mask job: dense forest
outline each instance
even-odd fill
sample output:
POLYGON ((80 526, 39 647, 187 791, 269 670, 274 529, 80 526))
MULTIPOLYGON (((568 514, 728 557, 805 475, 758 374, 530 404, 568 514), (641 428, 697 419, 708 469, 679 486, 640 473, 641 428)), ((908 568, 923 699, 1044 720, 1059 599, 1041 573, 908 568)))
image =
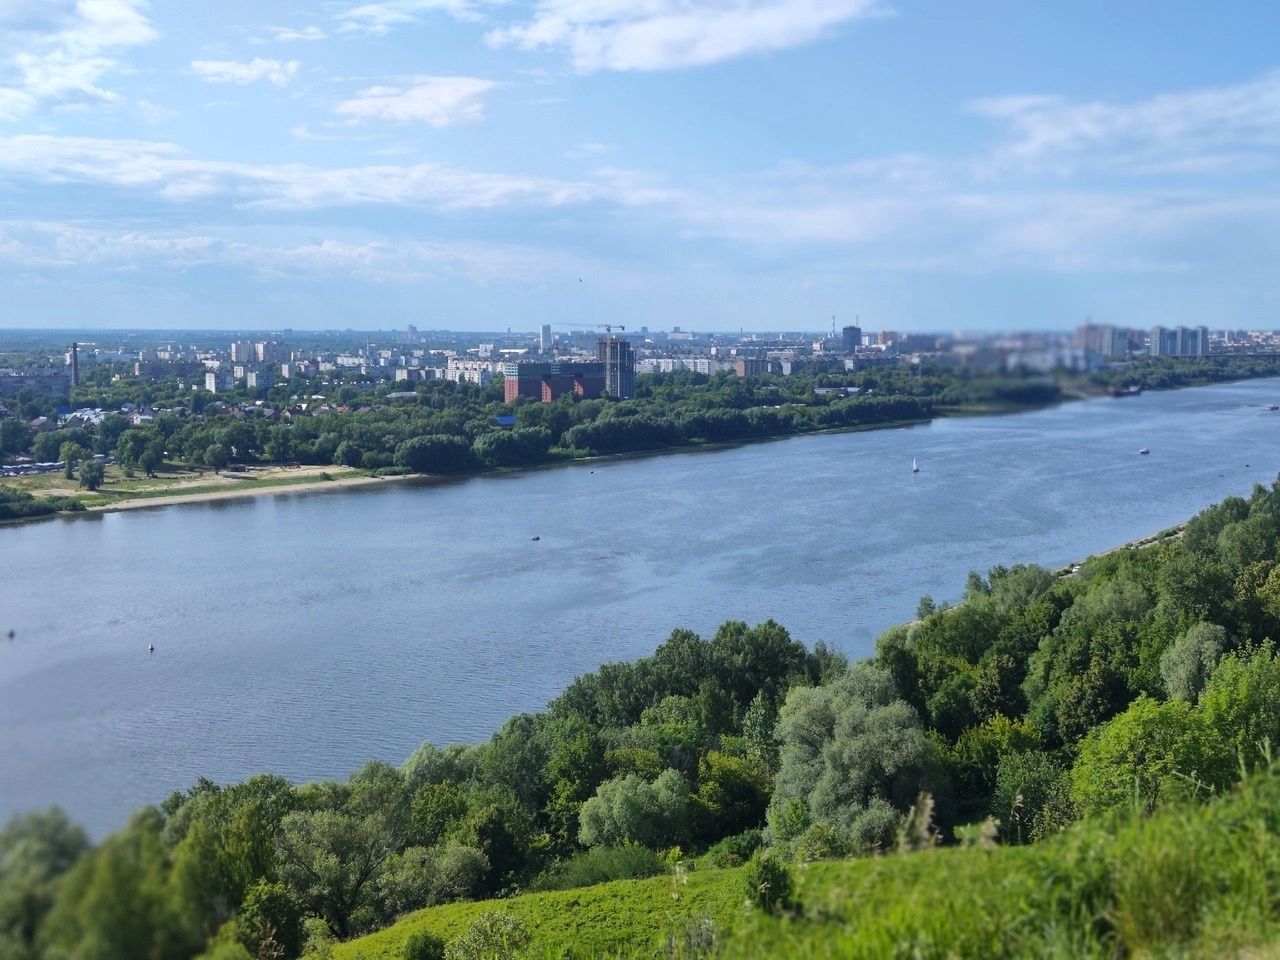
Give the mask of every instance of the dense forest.
POLYGON ((225 787, 204 780, 150 808, 95 846, 56 809, 17 818, 0 832, 0 956, 3 960, 324 957, 333 944, 430 904, 657 874, 678 863, 733 866, 764 846, 779 860, 804 862, 872 855, 899 843, 905 817, 919 818, 924 795, 930 827, 943 842, 981 834, 1008 846, 1041 842, 1085 821, 1209 799, 1270 760, 1270 745, 1280 740, 1280 664, 1271 640, 1280 633, 1280 482, 1214 506, 1151 546, 1097 556, 1066 575, 1028 565, 971 575, 961 604, 941 609, 924 597, 916 620, 880 636, 874 657, 855 663, 820 645, 808 650, 776 623, 726 622, 710 639, 677 629, 647 659, 604 666, 573 681, 543 712, 514 717, 485 744, 439 748, 426 743, 400 766, 374 761, 345 781, 292 785, 268 774, 225 787))

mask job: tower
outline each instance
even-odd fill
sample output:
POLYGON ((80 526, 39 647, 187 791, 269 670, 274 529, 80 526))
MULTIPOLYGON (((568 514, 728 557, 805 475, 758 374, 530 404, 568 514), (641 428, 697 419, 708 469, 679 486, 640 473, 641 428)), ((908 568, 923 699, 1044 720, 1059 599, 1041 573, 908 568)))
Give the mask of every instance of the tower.
POLYGON ((79 386, 78 342, 72 342, 70 353, 71 377, 71 386, 74 388, 79 386))
POLYGON ((634 394, 635 364, 634 352, 629 341, 620 337, 608 336, 597 339, 597 359, 605 365, 605 394, 618 399, 630 399, 634 394))

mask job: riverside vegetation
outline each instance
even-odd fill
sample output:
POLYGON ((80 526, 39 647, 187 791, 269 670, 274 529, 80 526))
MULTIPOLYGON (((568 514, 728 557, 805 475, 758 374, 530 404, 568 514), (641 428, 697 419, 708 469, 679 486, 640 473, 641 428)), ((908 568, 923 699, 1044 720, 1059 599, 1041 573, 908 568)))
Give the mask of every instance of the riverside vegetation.
POLYGON ((1280 664, 1271 639, 1280 635, 1280 482, 1204 510, 1179 533, 1091 559, 1071 574, 1022 565, 970 576, 963 602, 949 609, 922 598, 916 621, 885 632, 870 660, 851 662, 820 644, 808 650, 776 623, 725 623, 709 639, 678 629, 647 659, 606 665, 573 681, 543 712, 514 717, 485 744, 439 748, 426 743, 399 767, 372 761, 346 781, 295 785, 266 774, 227 787, 204 781, 149 808, 95 846, 56 809, 14 819, 0 834, 0 956, 7 960, 80 960, 521 956, 807 956, 1110 956, 1170 952, 1196 956, 1265 944, 1280 924, 1280 780, 1271 766, 1270 745, 1280 741, 1280 664))
MULTIPOLYGON (((703 375, 686 372, 641 377, 633 401, 585 400, 569 395, 549 405, 522 398, 512 405, 503 404, 500 384, 483 387, 437 380, 419 385, 411 398, 394 398, 396 384, 295 380, 270 388, 219 395, 181 389, 178 381, 117 380, 110 365, 92 369, 70 399, 73 405, 118 409, 125 402, 164 408, 150 424, 134 425, 121 414, 109 414, 98 425, 70 425, 40 433, 25 421, 54 414, 54 401, 20 395, 11 418, 0 418, 0 456, 29 455, 39 462, 81 463, 80 493, 60 500, 45 498, 25 508, 41 515, 82 504, 105 505, 138 495, 125 481, 139 471, 149 477, 171 475, 176 469, 220 471, 230 463, 298 463, 357 468, 382 476, 414 473, 453 474, 528 466, 568 459, 751 440, 822 430, 864 428, 927 420, 935 416, 1033 408, 1059 402, 1066 394, 1079 395, 1125 385, 1165 388, 1280 374, 1280 357, 1214 357, 1146 361, 1059 383, 1047 376, 980 374, 927 362, 848 373, 819 373, 739 379, 732 374, 703 375), (323 411, 274 418, 263 412, 289 410, 299 396, 314 406, 316 397, 329 402, 323 411), (101 476, 94 454, 119 461, 101 476), (515 424, 499 423, 499 417, 512 415, 515 424)), ((0 502, 0 520, 20 516, 0 502)), ((41 487, 39 477, 13 482, 41 487)))

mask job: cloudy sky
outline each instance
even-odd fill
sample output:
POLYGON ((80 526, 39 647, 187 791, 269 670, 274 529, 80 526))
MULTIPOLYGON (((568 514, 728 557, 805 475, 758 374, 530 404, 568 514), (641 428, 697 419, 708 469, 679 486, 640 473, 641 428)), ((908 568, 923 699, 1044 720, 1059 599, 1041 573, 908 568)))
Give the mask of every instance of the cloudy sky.
POLYGON ((615 321, 658 328, 796 330, 852 322, 904 330, 1070 328, 1085 319, 1138 326, 1191 322, 1242 328, 1280 327, 1280 2, 1080 0, 309 0, 0 0, 0 326, 533 328, 543 322, 615 321))

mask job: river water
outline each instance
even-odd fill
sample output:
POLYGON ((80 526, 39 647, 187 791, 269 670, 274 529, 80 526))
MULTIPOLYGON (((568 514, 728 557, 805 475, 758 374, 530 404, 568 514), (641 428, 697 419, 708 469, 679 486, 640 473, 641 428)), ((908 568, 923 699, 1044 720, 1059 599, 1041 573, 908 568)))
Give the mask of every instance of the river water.
POLYGON ((1212 502, 1276 478, 1280 435, 1280 381, 1272 380, 1075 403, 1023 415, 944 420, 912 429, 808 436, 735 448, 563 466, 509 475, 146 509, 0 528, 0 817, 57 802, 97 836, 123 823, 131 811, 205 775, 225 783, 267 770, 298 780, 346 776, 370 757, 400 762, 424 739, 440 744, 483 740, 511 714, 540 708, 574 676, 603 662, 645 656, 677 625, 711 633, 722 620, 775 618, 808 645, 821 639, 854 656, 868 654, 879 631, 911 617, 921 594, 954 601, 969 570, 1024 561, 1057 566, 1178 523, 1212 502))

